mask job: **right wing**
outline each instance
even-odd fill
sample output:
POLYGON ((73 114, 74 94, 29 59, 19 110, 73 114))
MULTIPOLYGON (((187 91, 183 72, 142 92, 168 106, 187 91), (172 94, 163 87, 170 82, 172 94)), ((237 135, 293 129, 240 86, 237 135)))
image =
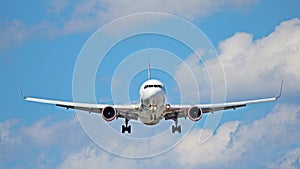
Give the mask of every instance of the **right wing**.
POLYGON ((98 104, 85 103, 67 102, 69 101, 52 100, 39 98, 33 97, 28 97, 23 95, 22 91, 21 90, 21 94, 26 101, 42 103, 54 105, 61 107, 63 107, 69 109, 73 109, 85 111, 92 113, 97 113, 101 114, 103 109, 106 107, 110 106, 116 109, 117 117, 130 119, 137 120, 138 120, 139 115, 138 111, 139 113, 138 104, 120 105, 98 104))

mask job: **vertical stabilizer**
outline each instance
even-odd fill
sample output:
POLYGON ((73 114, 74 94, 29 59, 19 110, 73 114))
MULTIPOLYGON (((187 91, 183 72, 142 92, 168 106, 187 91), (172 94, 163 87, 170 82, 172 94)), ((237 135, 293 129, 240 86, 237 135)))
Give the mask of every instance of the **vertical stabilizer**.
POLYGON ((150 65, 150 60, 148 63, 148 80, 152 79, 151 78, 150 65))

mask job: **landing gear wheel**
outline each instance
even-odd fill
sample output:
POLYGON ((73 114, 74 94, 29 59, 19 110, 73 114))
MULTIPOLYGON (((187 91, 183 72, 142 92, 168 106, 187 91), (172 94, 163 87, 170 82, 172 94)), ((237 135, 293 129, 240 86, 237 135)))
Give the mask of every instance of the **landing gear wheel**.
POLYGON ((122 125, 122 133, 125 133, 127 131, 129 133, 131 133, 131 126, 130 125, 126 127, 125 125, 122 125))
POLYGON ((178 131, 176 132, 181 133, 181 125, 178 125, 178 119, 174 119, 175 123, 175 125, 172 125, 172 133, 176 133, 174 132, 178 131))
POLYGON ((172 125, 172 133, 175 133, 177 131, 179 133, 181 133, 181 125, 176 126, 172 125))
POLYGON ((125 133, 127 131, 129 133, 131 133, 131 125, 128 125, 128 121, 130 120, 126 119, 125 120, 125 125, 122 125, 122 133, 125 133))
POLYGON ((131 133, 131 126, 130 124, 127 128, 128 133, 131 133))

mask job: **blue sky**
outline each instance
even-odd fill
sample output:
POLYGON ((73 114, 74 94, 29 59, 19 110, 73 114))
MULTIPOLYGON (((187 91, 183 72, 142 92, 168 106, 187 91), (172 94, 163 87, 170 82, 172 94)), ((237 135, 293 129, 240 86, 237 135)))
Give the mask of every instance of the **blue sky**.
MULTIPOLYGON (((300 92, 300 70, 298 64, 300 60, 300 13, 298 9, 300 2, 296 0, 282 1, 239 0, 213 1, 170 2, 150 1, 137 2, 96 0, 75 1, 65 0, 47 0, 42 2, 30 1, 23 2, 15 1, 1 1, 0 22, 0 72, 2 78, 0 92, 2 96, 0 118, 0 168, 82 168, 88 166, 92 168, 118 168, 126 166, 130 168, 164 168, 168 167, 181 168, 300 168, 300 146, 299 142, 300 114, 299 96, 300 92), (80 126, 75 111, 63 109, 48 105, 25 102, 20 95, 19 89, 21 86, 25 95, 62 100, 72 100, 73 75, 79 54, 85 43, 99 28, 115 19, 136 12, 165 12, 182 17, 192 23, 204 33, 217 51, 225 73, 228 100, 246 99, 273 96, 278 92, 281 80, 284 80, 283 96, 277 102, 252 105, 242 109, 224 112, 216 130, 209 140, 203 144, 198 144, 198 137, 200 132, 212 132, 203 127, 207 115, 199 122, 185 139, 172 150, 157 157, 136 160, 119 157, 102 150, 89 139, 80 126)), ((112 81, 119 82, 113 75, 121 61, 135 52, 150 48, 160 49, 171 52, 190 65, 198 84, 204 84, 198 88, 204 93, 204 101, 210 101, 206 94, 209 84, 199 71, 203 66, 191 51, 178 42, 166 37, 151 35, 144 35, 130 38, 118 44, 107 55, 98 69, 95 79, 97 101, 113 103, 111 88, 112 81)), ((152 76, 161 80, 166 84, 169 100, 176 102, 181 101, 175 81, 179 81, 184 89, 189 87, 189 81, 184 72, 183 66, 172 62, 173 74, 169 75, 159 69, 152 70, 152 76)), ((138 92, 134 90, 146 79, 146 69, 143 69, 133 77, 128 90, 131 101, 138 101, 138 92)), ((117 33, 143 26, 147 28, 153 26, 145 20, 115 28, 111 33, 117 33)), ((163 57, 149 58, 153 60, 152 67, 158 67, 157 60, 168 61, 163 57)), ((146 68, 147 63, 132 62, 131 68, 139 64, 146 68)), ((214 67, 214 58, 207 62, 207 67, 214 67)), ((214 72, 216 81, 223 77, 220 73, 214 72)), ((186 96, 193 97, 193 91, 185 90, 186 96)), ((136 151, 136 148, 126 147, 131 151, 136 151)), ((117 125, 123 122, 112 122, 117 125)))

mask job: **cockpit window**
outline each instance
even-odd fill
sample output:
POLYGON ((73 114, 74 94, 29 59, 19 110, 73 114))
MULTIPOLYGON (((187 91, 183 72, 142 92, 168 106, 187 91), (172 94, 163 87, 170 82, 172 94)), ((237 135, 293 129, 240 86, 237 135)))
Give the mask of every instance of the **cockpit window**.
POLYGON ((145 84, 144 89, 149 88, 154 88, 152 87, 157 88, 163 89, 163 86, 161 85, 146 85, 145 84))

